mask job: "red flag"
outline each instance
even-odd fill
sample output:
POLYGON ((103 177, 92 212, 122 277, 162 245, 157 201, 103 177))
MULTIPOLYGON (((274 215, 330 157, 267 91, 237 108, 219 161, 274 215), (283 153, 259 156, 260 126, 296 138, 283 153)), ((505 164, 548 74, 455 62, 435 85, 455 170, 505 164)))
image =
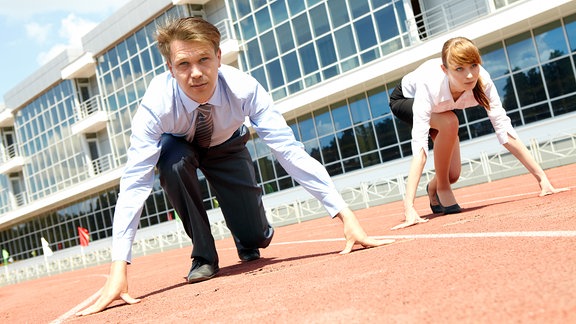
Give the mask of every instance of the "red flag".
POLYGON ((80 241, 80 245, 83 246, 88 246, 89 244, 90 238, 88 229, 81 227, 77 227, 78 229, 78 233, 80 241))

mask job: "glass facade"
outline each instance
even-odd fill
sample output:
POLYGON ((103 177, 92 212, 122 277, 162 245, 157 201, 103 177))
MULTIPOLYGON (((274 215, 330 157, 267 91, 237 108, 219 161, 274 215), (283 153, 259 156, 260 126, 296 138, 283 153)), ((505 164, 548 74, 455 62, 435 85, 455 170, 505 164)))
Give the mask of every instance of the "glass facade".
MULTIPOLYGON (((236 0, 227 2, 236 37, 244 46, 238 57, 238 66, 261 82, 276 101, 371 62, 382 59, 388 54, 401 48, 406 32, 403 28, 406 15, 402 1, 380 0, 361 1, 349 0, 307 0, 273 1, 236 0)), ((513 124, 518 126, 576 111, 576 14, 529 30, 481 48, 485 68, 490 72, 513 124)), ((332 177, 411 155, 409 128, 392 116, 388 104, 388 95, 399 81, 395 80, 292 118, 288 123, 309 154, 325 165, 332 177)), ((30 158, 21 171, 11 175, 0 175, 0 212, 10 205, 10 193, 6 190, 20 182, 29 194, 28 200, 39 199, 70 185, 86 180, 90 176, 81 139, 71 131, 78 97, 75 82, 64 80, 25 106, 15 118, 15 129, 23 155, 30 158)), ((153 36, 155 25, 167 16, 186 16, 193 7, 177 6, 150 21, 97 57, 96 79, 102 103, 109 116, 107 127, 99 136, 119 166, 126 162, 132 117, 151 79, 166 70, 163 59, 155 46, 153 36)), ((16 261, 41 254, 40 237, 44 237, 59 249, 78 245, 76 226, 88 228, 92 241, 110 237, 114 205, 118 191, 116 186, 0 232, 1 248, 7 249, 16 261)), ((257 179, 266 194, 297 186, 258 137, 254 134, 248 145, 256 169, 257 179)), ((460 119, 460 140, 464 141, 494 133, 486 113, 480 106, 457 112, 460 119)), ((173 211, 156 178, 153 191, 143 210, 140 226, 145 227, 172 219, 173 211)), ((208 183, 203 181, 203 196, 207 209, 216 207, 208 183)))
POLYGON ((149 83, 155 76, 166 71, 166 65, 163 58, 155 45, 156 43, 154 39, 155 26, 163 22, 168 17, 182 17, 188 15, 187 6, 176 6, 147 24, 142 28, 130 35, 98 58, 98 70, 97 77, 100 85, 102 101, 107 108, 110 118, 108 129, 112 150, 120 165, 126 163, 126 155, 129 145, 131 119, 135 113, 149 83))
MULTIPOLYGON (((112 227, 114 208, 118 192, 118 187, 88 197, 81 201, 60 209, 51 212, 27 222, 22 223, 0 232, 0 241, 3 248, 10 252, 11 256, 14 260, 21 260, 36 256, 42 255, 43 251, 39 243, 43 237, 52 244, 51 249, 55 251, 79 245, 77 227, 80 226, 89 229, 90 242, 112 236, 112 227)), ((173 211, 169 206, 163 191, 157 180, 154 188, 143 209, 143 216, 140 223, 141 228, 153 225, 173 219, 173 211)))
MULTIPOLYGON (((303 143, 307 152, 324 165, 332 176, 371 166, 402 157, 401 144, 397 136, 398 130, 406 129, 391 114, 388 103, 388 86, 379 87, 343 100, 288 121, 297 139, 303 143)), ((248 146, 253 157, 259 180, 267 194, 295 186, 295 182, 287 175, 266 145, 259 139, 257 135, 253 135, 253 139, 248 146)))
POLYGON ((265 1, 233 0, 231 4, 235 32, 246 46, 246 51, 240 54, 239 63, 241 69, 251 74, 270 92, 275 100, 280 99, 339 75, 352 69, 380 58, 402 47, 401 35, 407 31, 403 23, 406 19, 402 0, 376 0, 368 1, 346 0, 320 0, 265 1))
POLYGON ((29 195, 25 201, 33 201, 54 193, 71 185, 87 179, 88 175, 82 147, 78 137, 72 136, 71 127, 75 121, 75 92, 73 84, 70 80, 65 80, 30 103, 19 112, 15 119, 15 124, 18 135, 18 141, 21 145, 21 152, 24 156, 29 157, 29 162, 24 166, 22 179, 29 195))
POLYGON ((8 184, 8 179, 4 176, 0 176, 0 214, 2 214, 9 211, 10 209, 11 204, 10 199, 10 188, 8 184))
MULTIPOLYGON (((74 81, 64 80, 23 108, 16 117, 15 124, 23 155, 31 158, 17 179, 28 188, 29 196, 17 200, 18 205, 39 199, 87 179, 92 175, 80 134, 72 134, 72 126, 76 121, 78 95, 74 81)), ((105 152, 111 150, 116 160, 114 165, 123 165, 126 161, 126 152, 128 148, 132 117, 135 112, 149 82, 156 75, 165 71, 165 64, 155 44, 153 33, 156 25, 168 17, 188 16, 189 6, 175 6, 120 42, 97 58, 97 76, 102 102, 109 116, 108 127, 99 136, 104 139, 105 152)), ((1 246, 7 249, 15 260, 25 259, 41 253, 38 243, 42 236, 55 245, 57 250, 77 245, 77 226, 88 228, 92 241, 111 236, 113 213, 118 188, 116 187, 65 208, 59 209, 30 221, 20 224, 0 233, 1 246)), ((140 227, 146 227, 170 219, 171 209, 157 179, 152 193, 143 210, 140 227)), ((0 174, 0 182, 9 181, 8 177, 0 174)), ((8 196, 3 206, 11 206, 8 196)), ((5 195, 4 190, 0 194, 0 200, 5 195)))
MULTIPOLYGON (((481 49, 483 64, 490 74, 497 88, 504 106, 514 126, 519 126, 571 112, 576 110, 576 86, 575 71, 576 41, 574 37, 576 30, 576 16, 573 15, 544 25, 481 49)), ((493 129, 483 109, 478 108, 464 110, 464 114, 460 114, 460 139, 467 139, 493 133, 493 129)))

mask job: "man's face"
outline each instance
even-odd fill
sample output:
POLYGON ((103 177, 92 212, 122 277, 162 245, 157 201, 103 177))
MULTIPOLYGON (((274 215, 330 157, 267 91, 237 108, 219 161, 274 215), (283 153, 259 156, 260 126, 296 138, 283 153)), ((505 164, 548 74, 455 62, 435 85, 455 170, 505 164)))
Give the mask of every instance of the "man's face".
POLYGON ((168 65, 169 69, 180 87, 189 98, 199 103, 205 103, 210 99, 214 92, 216 87, 218 75, 218 69, 221 64, 221 51, 215 52, 211 44, 197 41, 187 41, 175 40, 170 43, 171 55, 168 65))

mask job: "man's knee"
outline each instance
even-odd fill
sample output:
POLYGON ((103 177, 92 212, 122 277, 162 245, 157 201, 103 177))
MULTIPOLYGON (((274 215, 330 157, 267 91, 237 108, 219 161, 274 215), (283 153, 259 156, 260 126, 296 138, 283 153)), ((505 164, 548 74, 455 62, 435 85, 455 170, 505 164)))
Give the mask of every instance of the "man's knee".
POLYGON ((271 242, 274 232, 274 228, 268 225, 266 229, 262 231, 255 230, 248 234, 247 232, 243 233, 238 233, 237 238, 243 247, 248 248, 266 248, 271 242))
POLYGON ((187 168, 186 161, 197 167, 197 159, 195 151, 191 148, 191 144, 181 137, 177 137, 169 134, 163 134, 161 140, 161 151, 157 166, 161 175, 179 174, 187 168))

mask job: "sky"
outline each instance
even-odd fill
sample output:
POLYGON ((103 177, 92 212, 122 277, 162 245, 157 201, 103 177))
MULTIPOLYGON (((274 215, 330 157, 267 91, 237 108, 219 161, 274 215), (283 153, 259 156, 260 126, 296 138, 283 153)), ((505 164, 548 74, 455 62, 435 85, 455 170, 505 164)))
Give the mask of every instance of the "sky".
POLYGON ((59 54, 68 47, 81 47, 81 37, 114 13, 118 9, 130 0, 99 0, 95 1, 75 0, 26 0, 22 1, 6 0, 0 0, 0 103, 4 103, 4 95, 32 74, 47 62, 59 54))

